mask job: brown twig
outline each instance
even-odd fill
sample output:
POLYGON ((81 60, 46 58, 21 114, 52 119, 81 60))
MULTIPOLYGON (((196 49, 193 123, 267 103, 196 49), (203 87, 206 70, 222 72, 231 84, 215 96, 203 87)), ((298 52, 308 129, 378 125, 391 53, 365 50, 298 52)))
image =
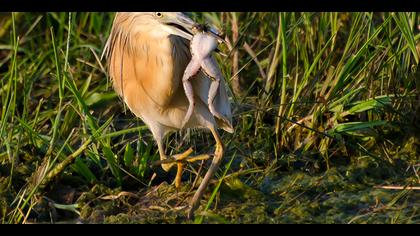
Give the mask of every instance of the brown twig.
POLYGON ((411 190, 420 190, 420 186, 375 186, 375 188, 387 189, 394 190, 406 190, 404 189, 411 190))

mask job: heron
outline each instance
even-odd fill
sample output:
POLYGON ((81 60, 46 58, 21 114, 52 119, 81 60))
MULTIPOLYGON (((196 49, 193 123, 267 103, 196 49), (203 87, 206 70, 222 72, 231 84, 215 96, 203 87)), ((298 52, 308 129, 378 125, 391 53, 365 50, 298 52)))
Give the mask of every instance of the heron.
POLYGON ((177 160, 178 171, 175 180, 175 186, 179 185, 183 164, 180 160, 196 161, 212 158, 211 164, 189 204, 187 215, 189 219, 193 217, 206 188, 219 166, 224 154, 224 146, 218 129, 222 129, 230 133, 234 131, 232 124, 232 114, 226 87, 222 77, 213 100, 214 109, 220 117, 214 116, 209 108, 208 99, 211 81, 205 73, 198 71, 191 83, 195 104, 192 114, 184 125, 183 121, 189 107, 189 101, 183 88, 183 74, 191 59, 190 42, 194 37, 193 28, 199 24, 181 12, 118 12, 115 16, 109 37, 104 48, 104 54, 107 59, 107 66, 109 75, 116 93, 120 96, 129 109, 133 113, 145 123, 151 132, 157 144, 162 169, 167 172, 176 164, 167 160, 177 160), (215 151, 211 154, 203 154, 191 157, 192 149, 172 156, 166 155, 163 140, 169 134, 184 129, 191 128, 209 130, 214 138, 215 142, 215 151))

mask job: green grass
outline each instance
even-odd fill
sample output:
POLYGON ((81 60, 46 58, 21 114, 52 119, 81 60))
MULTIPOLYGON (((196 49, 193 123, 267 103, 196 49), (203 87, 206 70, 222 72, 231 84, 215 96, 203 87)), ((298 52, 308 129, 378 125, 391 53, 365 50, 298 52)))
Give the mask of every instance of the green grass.
MULTIPOLYGON (((227 149, 224 161, 203 202, 195 222, 233 222, 410 223, 420 223, 418 190, 386 190, 375 188, 379 185, 404 186, 420 186, 419 176, 420 86, 420 15, 415 13, 192 13, 192 17, 199 22, 207 21, 224 31, 229 45, 220 47, 229 57, 217 57, 227 80, 233 104, 235 134, 222 133, 227 149)), ((160 215, 141 207, 150 201, 162 207, 167 206, 156 199, 171 199, 173 186, 165 187, 160 183, 173 180, 174 173, 166 174, 157 167, 149 167, 150 162, 158 159, 157 148, 147 127, 126 109, 113 90, 106 71, 105 63, 100 57, 112 23, 114 13, 0 13, 0 206, 2 223, 17 223, 64 220, 78 217, 89 222, 184 222, 185 216, 173 209, 184 201, 179 199, 160 215), (144 204, 122 200, 105 206, 97 199, 105 194, 116 195, 127 191, 138 192, 144 204), (73 189, 61 194, 72 196, 63 201, 56 193, 68 188, 73 189), (155 196, 153 191, 160 188, 168 193, 155 196), (128 213, 130 208, 139 215, 128 213), (98 218, 93 214, 106 215, 98 218)), ((213 152, 214 141, 208 133, 193 131, 171 135, 166 141, 167 153, 177 153, 191 146, 203 153, 213 152)), ((198 166, 194 165, 184 175, 184 187, 190 187, 196 177, 198 166)), ((183 189, 179 194, 190 191, 183 189)))

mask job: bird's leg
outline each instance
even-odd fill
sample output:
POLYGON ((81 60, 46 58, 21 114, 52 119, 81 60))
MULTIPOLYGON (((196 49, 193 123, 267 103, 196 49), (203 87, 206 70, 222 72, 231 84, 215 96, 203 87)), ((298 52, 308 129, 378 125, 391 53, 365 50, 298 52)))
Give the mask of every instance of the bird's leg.
POLYGON ((205 154, 194 156, 190 156, 194 149, 190 148, 186 151, 179 154, 174 155, 168 158, 165 154, 161 140, 160 140, 156 143, 158 143, 158 147, 160 156, 160 161, 153 164, 153 165, 160 164, 163 169, 167 172, 176 164, 177 166, 177 172, 175 180, 175 188, 179 188, 181 184, 181 179, 183 171, 185 164, 189 162, 192 162, 209 159, 211 155, 205 154))
MULTIPOLYGON (((155 163, 154 165, 156 165, 156 163, 160 164, 163 169, 167 172, 176 164, 180 164, 182 162, 190 162, 194 161, 197 157, 189 157, 193 150, 194 149, 190 148, 184 152, 174 155, 168 158, 165 153, 165 151, 163 147, 162 139, 160 138, 156 138, 160 157, 160 161, 155 163)), ((178 167, 178 173, 179 171, 179 165, 178 167)))
POLYGON ((180 187, 181 183, 181 179, 185 163, 189 162, 193 162, 202 160, 206 160, 210 158, 210 155, 208 154, 204 154, 195 156, 192 157, 186 156, 177 160, 177 172, 175 180, 175 187, 178 188, 180 187))
POLYGON ((181 161, 183 160, 189 156, 193 151, 192 147, 185 152, 174 156, 174 158, 178 161, 177 164, 177 172, 175 180, 175 187, 178 188, 180 187, 181 183, 181 179, 183 171, 184 166, 185 164, 181 161))
POLYGON ((172 156, 176 159, 177 167, 177 172, 175 180, 175 187, 178 188, 180 187, 181 183, 181 179, 184 167, 187 162, 193 162, 201 160, 205 160, 209 158, 211 156, 207 154, 206 154, 190 157, 190 155, 193 151, 193 149, 191 148, 189 149, 183 153, 172 156))
MULTIPOLYGON (((169 158, 166 156, 164 150, 162 142, 159 138, 157 141, 160 157, 160 161, 158 162, 165 171, 168 172, 176 163, 177 167, 177 171, 175 179, 175 188, 179 188, 181 184, 181 179, 183 171, 185 164, 189 162, 193 162, 210 158, 210 155, 206 154, 199 155, 190 157, 190 154, 194 151, 192 150, 194 149, 190 148, 186 151, 182 153, 174 155, 169 158)), ((156 162, 155 164, 152 165, 156 165, 156 162)))
MULTIPOLYGON (((163 149, 163 144, 161 139, 156 139, 157 141, 158 149, 160 157, 161 162, 163 162, 167 160, 168 159, 166 155, 165 154, 164 147, 163 149)), ((166 172, 170 172, 168 171, 173 167, 175 163, 173 162, 171 163, 162 163, 161 165, 162 169, 166 172)))
POLYGON ((209 77, 212 81, 209 89, 208 100, 208 106, 210 111, 213 115, 219 119, 224 120, 227 124, 230 121, 226 121, 223 115, 220 114, 214 107, 214 100, 217 94, 220 84, 221 79, 222 81, 222 74, 218 66, 216 61, 211 57, 207 57, 209 58, 204 59, 201 65, 203 69, 203 70, 209 77))
POLYGON ((200 185, 194 195, 190 203, 190 208, 188 212, 188 219, 192 219, 194 212, 198 207, 199 206, 199 202, 204 193, 204 192, 210 181, 213 176, 218 168, 222 159, 224 152, 224 147, 222 142, 220 136, 215 127, 211 127, 210 129, 216 141, 216 147, 213 160, 212 161, 211 165, 200 185))
POLYGON ((192 59, 186 68, 182 79, 184 90, 187 98, 189 102, 189 106, 186 114, 182 123, 181 128, 183 128, 189 120, 190 119, 194 109, 195 103, 192 85, 191 84, 190 79, 198 73, 200 68, 200 63, 197 62, 193 56, 192 59))

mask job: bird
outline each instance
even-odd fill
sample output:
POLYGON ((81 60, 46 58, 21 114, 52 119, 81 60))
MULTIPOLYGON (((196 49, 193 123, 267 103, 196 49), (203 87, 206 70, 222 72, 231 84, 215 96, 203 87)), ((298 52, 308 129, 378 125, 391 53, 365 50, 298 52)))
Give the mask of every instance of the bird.
POLYGON ((222 129, 230 133, 234 132, 231 107, 224 78, 222 78, 213 102, 214 108, 223 119, 214 116, 209 109, 208 99, 211 81, 206 74, 200 71, 191 82, 195 99, 194 109, 188 122, 183 127, 183 121, 189 107, 189 102, 183 88, 182 78, 185 70, 191 59, 190 42, 193 38, 193 28, 199 24, 182 12, 116 12, 108 39, 105 44, 102 56, 106 57, 109 76, 116 92, 134 115, 141 119, 150 130, 157 145, 162 169, 167 172, 174 166, 174 162, 168 160, 177 160, 178 169, 175 184, 179 183, 183 165, 182 160, 194 161, 212 158, 210 166, 189 203, 187 215, 189 219, 193 218, 195 210, 199 207, 199 203, 211 179, 217 170, 223 157, 225 148, 218 129, 222 129), (211 154, 204 154, 191 157, 192 149, 176 155, 166 156, 163 141, 168 134, 189 128, 199 129, 210 131, 215 141, 215 151, 211 154))

